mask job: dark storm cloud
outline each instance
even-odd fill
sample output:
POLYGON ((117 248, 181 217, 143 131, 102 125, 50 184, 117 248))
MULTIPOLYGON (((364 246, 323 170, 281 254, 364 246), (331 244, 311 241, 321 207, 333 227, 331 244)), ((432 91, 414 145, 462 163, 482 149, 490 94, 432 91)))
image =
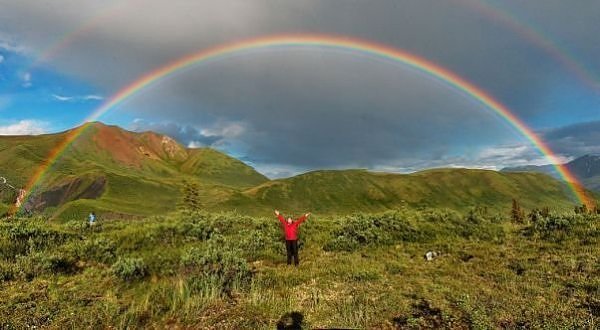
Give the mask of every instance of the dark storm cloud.
POLYGON ((212 122, 235 121, 244 123, 245 129, 239 136, 238 148, 257 163, 274 163, 310 167, 360 166, 368 167, 386 160, 427 154, 439 149, 451 149, 453 144, 470 140, 502 138, 507 130, 486 108, 473 104, 439 82, 433 82, 403 67, 378 62, 366 63, 360 58, 339 58, 336 53, 326 54, 309 52, 300 53, 264 54, 250 58, 245 57, 212 64, 208 67, 179 76, 177 80, 164 83, 160 87, 164 93, 179 101, 174 104, 152 98, 142 98, 131 101, 130 106, 137 116, 160 113, 166 107, 177 109, 196 109, 185 111, 169 110, 170 118, 183 122, 195 121, 202 123, 201 127, 210 127, 212 122), (195 104, 185 104, 192 94, 199 101, 195 104), (324 77, 320 71, 326 66, 330 76, 324 77))
POLYGON ((551 147, 557 153, 572 157, 577 157, 590 154, 600 155, 600 121, 593 121, 589 122, 579 123, 550 130, 543 132, 543 138, 551 147))
MULTIPOLYGON (((148 89, 117 110, 141 117, 162 118, 167 124, 146 124, 147 128, 173 135, 184 143, 225 146, 275 174, 318 167, 369 167, 412 168, 426 164, 470 164, 479 160, 505 156, 483 155, 490 145, 508 145, 521 142, 500 120, 471 99, 440 83, 409 70, 405 66, 344 53, 323 52, 314 49, 259 53, 198 66, 148 89)), ((20 41, 30 54, 38 53, 76 27, 87 23, 86 31, 42 64, 88 81, 108 96, 147 72, 179 57, 210 46, 251 37, 278 33, 326 33, 347 35, 395 46, 434 61, 478 85, 507 105, 528 122, 555 116, 559 110, 548 108, 544 97, 555 81, 573 85, 580 84, 557 60, 498 19, 483 15, 470 4, 479 0, 356 1, 352 0, 309 1, 147 1, 104 2, 58 1, 0 1, 0 38, 20 41)), ((591 47, 599 34, 597 20, 600 2, 588 0, 579 2, 537 0, 504 2, 501 6, 509 12, 518 12, 521 20, 542 28, 572 49, 594 70, 599 49, 591 47)))

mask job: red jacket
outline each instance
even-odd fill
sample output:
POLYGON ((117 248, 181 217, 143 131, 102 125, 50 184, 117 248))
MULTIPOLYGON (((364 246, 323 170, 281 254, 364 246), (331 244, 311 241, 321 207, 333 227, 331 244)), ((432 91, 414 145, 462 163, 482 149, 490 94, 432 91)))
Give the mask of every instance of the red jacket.
POLYGON ((282 224, 285 234, 285 239, 288 240, 296 240, 298 239, 297 234, 299 225, 304 221, 306 220, 306 216, 304 215, 291 223, 292 224, 288 224, 285 218, 280 214, 279 213, 278 218, 279 220, 282 224))

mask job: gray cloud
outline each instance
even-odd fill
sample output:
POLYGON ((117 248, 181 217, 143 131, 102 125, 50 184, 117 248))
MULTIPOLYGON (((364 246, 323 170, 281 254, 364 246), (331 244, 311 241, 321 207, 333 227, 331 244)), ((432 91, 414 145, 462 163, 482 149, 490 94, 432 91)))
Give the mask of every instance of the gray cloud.
POLYGON ((542 132, 544 140, 549 144, 554 151, 565 156, 576 157, 588 154, 600 155, 600 121, 593 121, 589 122, 584 122, 548 130, 542 132))
POLYGON ((220 121, 244 122, 245 128, 237 140, 238 149, 258 163, 275 163, 309 167, 361 166, 368 167, 385 160, 402 156, 426 155, 435 150, 449 150, 456 144, 468 144, 476 139, 492 141, 511 133, 485 108, 459 96, 445 86, 404 68, 376 62, 364 64, 359 58, 340 58, 333 54, 307 52, 302 54, 290 54, 281 59, 279 55, 265 54, 255 57, 233 59, 178 76, 177 81, 164 82, 160 87, 162 93, 172 95, 172 99, 179 100, 174 104, 154 97, 131 100, 129 106, 135 114, 159 116, 167 107, 170 119, 181 122, 197 122, 205 125, 220 121), (188 95, 195 95, 198 104, 185 104, 186 100, 194 99, 188 95), (320 70, 326 66, 331 76, 323 77, 320 70))
MULTIPOLYGON (((553 79, 564 79, 569 74, 527 39, 488 17, 483 16, 468 6, 469 1, 379 1, 375 2, 338 0, 328 1, 174 1, 165 6, 163 1, 85 2, 68 0, 49 2, 0 1, 3 9, 0 15, 0 29, 17 35, 30 48, 38 52, 53 48, 52 40, 62 40, 66 31, 79 31, 67 35, 76 37, 65 47, 54 52, 55 57, 46 60, 48 64, 82 77, 113 91, 143 73, 169 60, 212 45, 259 35, 290 32, 330 33, 350 35, 397 46, 442 64, 485 88, 502 99, 507 99, 524 116, 541 111, 527 92, 545 88, 547 82, 553 79)), ((583 48, 598 34, 593 32, 600 4, 589 0, 579 6, 560 1, 531 1, 526 4, 514 4, 525 20, 540 21, 539 25, 560 26, 556 33, 569 41, 576 40, 575 48, 583 48), (569 24, 562 24, 560 13, 578 18, 569 24)), ((595 59, 592 53, 582 57, 595 59)))
MULTIPOLYGON (((151 87, 114 111, 154 120, 136 124, 135 129, 150 129, 171 135, 186 144, 208 145, 223 148, 277 176, 318 167, 356 167, 409 169, 440 165, 494 166, 492 162, 536 161, 537 154, 528 148, 511 160, 504 146, 521 146, 524 139, 515 135, 502 121, 474 101, 441 83, 396 63, 350 53, 303 48, 254 53, 197 66, 151 87)), ((41 65, 64 72, 97 86, 100 94, 109 96, 144 73, 182 56, 218 44, 274 33, 322 33, 341 34, 379 42, 401 48, 440 64, 481 87, 509 106, 521 118, 533 123, 564 114, 564 110, 548 107, 548 93, 555 90, 555 84, 578 85, 579 81, 555 59, 522 35, 493 18, 483 16, 467 3, 478 0, 436 1, 432 0, 384 1, 333 0, 329 1, 171 1, 168 6, 162 1, 88 2, 71 0, 33 2, 0 0, 0 41, 26 51, 31 56, 38 54, 55 55, 41 58, 41 65), (75 31, 68 42, 57 48, 54 40, 65 40, 65 31, 75 31)), ((504 1, 502 6, 540 29, 577 54, 576 58, 586 64, 594 75, 600 73, 600 49, 592 47, 600 31, 597 22, 600 2, 587 0, 575 4, 558 0, 504 1)), ((556 147, 564 154, 573 155, 584 150, 576 144, 557 141, 556 147)))

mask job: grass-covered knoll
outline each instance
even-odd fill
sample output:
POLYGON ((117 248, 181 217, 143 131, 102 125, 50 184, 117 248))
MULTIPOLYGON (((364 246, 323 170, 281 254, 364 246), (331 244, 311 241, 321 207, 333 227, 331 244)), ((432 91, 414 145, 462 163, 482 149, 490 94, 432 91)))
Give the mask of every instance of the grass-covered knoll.
POLYGON ((181 172, 199 177, 204 181, 223 184, 235 187, 252 187, 268 181, 268 178, 259 173, 241 161, 209 148, 189 149, 189 156, 184 163, 180 166, 181 172))
POLYGON ((0 323, 3 327, 46 326, 55 328, 116 327, 192 327, 221 329, 260 328, 271 329, 294 319, 301 320, 304 327, 408 328, 431 327, 462 328, 594 328, 600 320, 600 216, 536 211, 519 225, 479 208, 463 214, 442 210, 413 211, 405 208, 384 213, 330 217, 314 216, 301 226, 300 268, 286 267, 281 232, 275 217, 254 218, 233 213, 178 212, 170 215, 129 221, 102 220, 91 229, 82 221, 59 222, 40 219, 13 219, 0 222, 0 323), (423 260, 426 251, 439 251, 442 255, 430 262, 423 260))
POLYGON ((339 214, 346 214, 354 212, 379 212, 404 206, 417 208, 430 207, 442 207, 465 211, 480 204, 498 210, 509 207, 513 198, 517 198, 525 207, 532 208, 541 205, 551 205, 556 208, 571 209, 574 203, 572 194, 567 188, 565 184, 546 175, 537 173, 504 173, 487 170, 457 169, 437 169, 407 174, 378 173, 361 170, 319 171, 311 172, 289 178, 271 181, 232 196, 230 200, 225 203, 225 207, 265 212, 275 205, 286 205, 296 213, 309 209, 322 213, 339 214))

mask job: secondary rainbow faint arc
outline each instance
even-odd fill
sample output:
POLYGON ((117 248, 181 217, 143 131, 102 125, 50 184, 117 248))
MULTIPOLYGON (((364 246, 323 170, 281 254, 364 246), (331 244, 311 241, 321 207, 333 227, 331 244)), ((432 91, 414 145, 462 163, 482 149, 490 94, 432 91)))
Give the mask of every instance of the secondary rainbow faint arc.
POLYGON ((50 152, 47 159, 36 171, 26 186, 27 195, 26 200, 37 185, 44 177, 48 170, 72 143, 89 127, 89 123, 98 119, 110 110, 150 85, 179 71, 196 64, 228 55, 239 53, 249 50, 292 47, 318 47, 322 48, 348 50, 392 60, 406 65, 443 81, 480 102, 504 119, 532 143, 555 167, 560 176, 565 180, 580 203, 589 204, 588 199, 575 176, 571 174, 567 168, 559 163, 558 159, 549 147, 528 127, 506 107, 483 90, 450 71, 438 65, 423 58, 397 48, 369 41, 341 36, 300 34, 302 35, 279 35, 262 37, 229 43, 202 50, 169 63, 143 75, 111 97, 88 117, 84 120, 83 125, 70 131, 65 139, 50 152))
POLYGON ((566 48, 560 47, 557 43, 547 36, 540 32, 529 23, 520 19, 512 13, 489 1, 483 0, 462 0, 458 2, 465 6, 473 9, 482 15, 490 19, 497 21, 546 53, 577 77, 583 84, 587 86, 596 93, 600 92, 600 79, 593 74, 593 70, 585 66, 581 61, 577 61, 575 56, 569 52, 566 48))

